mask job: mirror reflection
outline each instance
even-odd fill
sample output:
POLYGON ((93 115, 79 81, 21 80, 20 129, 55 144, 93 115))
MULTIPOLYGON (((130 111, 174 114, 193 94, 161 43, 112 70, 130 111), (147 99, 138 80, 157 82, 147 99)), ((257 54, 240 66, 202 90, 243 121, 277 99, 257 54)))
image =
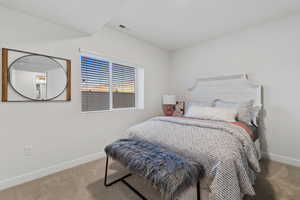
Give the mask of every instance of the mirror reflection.
POLYGON ((65 90, 67 82, 66 72, 63 68, 60 63, 55 60, 45 56, 33 55, 28 55, 30 56, 25 56, 18 59, 11 64, 9 70, 9 77, 11 86, 21 95, 26 98, 34 100, 49 100, 54 98, 58 96, 65 90))

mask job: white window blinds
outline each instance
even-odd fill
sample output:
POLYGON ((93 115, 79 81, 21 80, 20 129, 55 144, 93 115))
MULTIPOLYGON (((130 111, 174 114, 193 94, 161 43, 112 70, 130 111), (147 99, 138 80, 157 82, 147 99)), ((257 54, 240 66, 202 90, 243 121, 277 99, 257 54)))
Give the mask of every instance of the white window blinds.
POLYGON ((108 110, 110 107, 110 99, 109 95, 110 91, 110 71, 109 67, 110 65, 108 61, 82 56, 81 59, 81 85, 82 107, 82 111, 87 111, 108 110))
POLYGON ((82 101, 81 108, 83 112, 92 111, 98 111, 119 109, 134 108, 138 107, 143 108, 143 88, 144 70, 136 68, 131 66, 120 64, 117 62, 111 62, 111 61, 90 56, 81 56, 81 97, 82 101), (138 81, 141 87, 137 87, 138 81), (137 77, 139 74, 140 78, 137 77))
POLYGON ((113 108, 124 108, 135 107, 135 86, 136 72, 135 68, 114 63, 112 63, 112 82, 113 102, 113 108))

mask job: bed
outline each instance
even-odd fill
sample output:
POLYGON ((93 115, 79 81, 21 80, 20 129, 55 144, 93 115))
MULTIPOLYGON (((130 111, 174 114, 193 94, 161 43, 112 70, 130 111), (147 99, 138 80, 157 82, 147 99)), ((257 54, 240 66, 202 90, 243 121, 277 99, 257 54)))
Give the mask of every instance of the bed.
MULTIPOLYGON (((236 124, 218 120, 213 120, 184 117, 165 117, 155 117, 142 123, 133 126, 127 130, 127 137, 141 139, 153 143, 159 144, 179 154, 199 162, 204 166, 206 173, 204 179, 200 181, 201 185, 201 200, 241 200, 244 195, 256 195, 253 186, 255 183, 256 174, 260 172, 259 159, 261 158, 260 143, 259 138, 254 141, 245 128, 236 124)), ((262 104, 261 86, 253 83, 248 80, 246 75, 235 75, 231 76, 214 77, 202 79, 197 79, 191 88, 186 91, 184 100, 195 101, 212 101, 220 99, 224 101, 233 102, 243 102, 251 100, 254 101, 254 105, 261 108, 262 104)), ((179 199, 185 200, 196 199, 195 187, 191 187, 181 195, 179 199)))

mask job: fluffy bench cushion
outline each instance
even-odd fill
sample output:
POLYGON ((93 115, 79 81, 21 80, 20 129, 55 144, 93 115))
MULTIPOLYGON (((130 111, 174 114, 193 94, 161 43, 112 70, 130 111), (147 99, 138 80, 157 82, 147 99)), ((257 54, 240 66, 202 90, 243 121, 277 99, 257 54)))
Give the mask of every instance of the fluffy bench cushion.
POLYGON ((106 146, 105 151, 110 157, 119 162, 135 174, 145 177, 152 183, 152 185, 159 189, 160 191, 166 199, 174 199, 191 186, 195 185, 204 175, 204 167, 199 163, 171 152, 159 145, 150 143, 139 139, 122 139, 115 142, 110 145, 106 146))

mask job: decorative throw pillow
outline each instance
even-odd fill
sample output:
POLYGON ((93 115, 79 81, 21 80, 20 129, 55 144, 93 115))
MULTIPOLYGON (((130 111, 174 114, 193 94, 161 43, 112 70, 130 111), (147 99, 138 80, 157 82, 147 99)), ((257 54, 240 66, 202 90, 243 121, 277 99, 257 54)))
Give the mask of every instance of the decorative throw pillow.
POLYGON ((197 105, 192 105, 194 106, 190 106, 184 116, 186 117, 199 118, 204 119, 217 120, 230 122, 234 122, 236 121, 237 111, 236 109, 228 108, 207 107, 197 106, 199 105, 197 105))
POLYGON ((246 102, 240 103, 228 102, 218 99, 214 101, 214 105, 215 107, 228 108, 234 108, 238 110, 237 119, 239 121, 241 121, 249 125, 253 124, 252 123, 252 120, 256 125, 256 119, 258 112, 259 111, 255 111, 260 107, 257 107, 257 108, 253 106, 254 102, 254 100, 251 100, 246 102))
POLYGON ((251 125, 251 124, 253 117, 253 105, 254 101, 252 100, 248 102, 246 102, 239 104, 238 111, 237 119, 240 121, 241 121, 249 125, 251 125))
POLYGON ((254 108, 253 106, 252 117, 252 121, 254 126, 258 127, 260 119, 262 112, 261 114, 262 108, 259 106, 255 106, 254 108))
POLYGON ((184 114, 185 102, 183 101, 177 101, 175 107, 175 112, 174 110, 173 116, 183 116, 184 114))
POLYGON ((225 101, 220 99, 215 99, 217 100, 214 100, 212 104, 213 104, 213 107, 217 107, 230 108, 236 108, 236 110, 239 106, 239 104, 234 102, 225 101))
POLYGON ((193 106, 197 105, 195 106, 206 107, 213 107, 213 102, 211 101, 187 101, 185 104, 185 106, 184 113, 187 112, 187 109, 188 111, 189 107, 193 106))

